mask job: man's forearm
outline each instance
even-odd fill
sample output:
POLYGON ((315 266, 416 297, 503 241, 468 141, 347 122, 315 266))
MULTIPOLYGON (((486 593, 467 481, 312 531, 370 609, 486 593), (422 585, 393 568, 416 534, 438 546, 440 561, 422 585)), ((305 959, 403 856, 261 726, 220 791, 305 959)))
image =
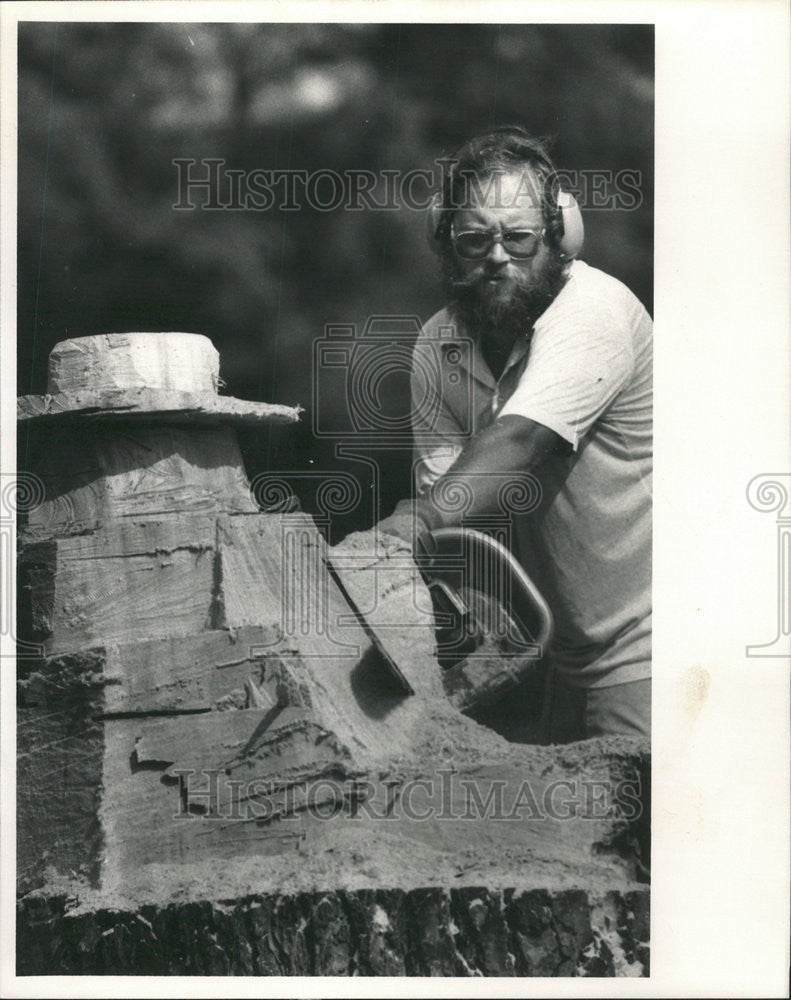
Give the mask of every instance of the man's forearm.
POLYGON ((419 514, 430 528, 456 525, 464 518, 503 513, 503 490, 510 484, 526 486, 527 477, 536 474, 548 456, 568 451, 569 446, 555 432, 529 419, 517 416, 507 416, 483 431, 470 441, 448 471, 436 481, 420 504, 419 514))

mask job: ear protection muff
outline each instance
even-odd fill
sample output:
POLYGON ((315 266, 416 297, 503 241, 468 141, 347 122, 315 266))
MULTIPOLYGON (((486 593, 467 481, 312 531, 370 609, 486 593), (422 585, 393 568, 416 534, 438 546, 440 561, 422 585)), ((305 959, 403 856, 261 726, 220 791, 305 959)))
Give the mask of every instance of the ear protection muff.
MULTIPOLYGON (((574 195, 559 188, 554 168, 544 155, 539 154, 531 147, 530 153, 539 159, 544 173, 544 208, 551 239, 563 257, 573 259, 581 252, 584 242, 584 227, 581 211, 574 195)), ((448 226, 454 209, 445 207, 444 197, 449 196, 454 180, 452 172, 441 193, 435 194, 427 212, 427 233, 429 244, 435 252, 440 252, 446 234, 443 230, 448 226)), ((521 139, 529 139, 528 134, 518 126, 493 131, 510 133, 521 139)))
POLYGON ((426 233, 429 245, 434 252, 440 252, 442 241, 441 229, 446 210, 443 207, 441 194, 435 193, 433 196, 426 215, 427 233, 426 233))
POLYGON ((558 188, 557 203, 562 230, 557 242, 558 248, 563 256, 572 259, 576 257, 582 249, 584 242, 584 227, 581 211, 575 197, 570 193, 558 188))

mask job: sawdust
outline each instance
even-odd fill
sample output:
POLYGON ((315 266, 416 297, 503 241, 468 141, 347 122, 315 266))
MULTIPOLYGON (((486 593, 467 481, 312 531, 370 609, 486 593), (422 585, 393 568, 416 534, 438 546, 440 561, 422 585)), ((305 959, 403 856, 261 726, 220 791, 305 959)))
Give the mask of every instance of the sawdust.
POLYGON ((94 909, 133 909, 142 905, 167 905, 185 902, 237 900, 246 896, 271 892, 286 895, 309 891, 363 890, 368 889, 485 886, 490 889, 584 889, 590 892, 606 892, 616 887, 624 892, 645 887, 628 879, 616 865, 604 864, 594 858, 573 862, 538 856, 529 848, 513 847, 496 857, 479 848, 462 846, 452 853, 381 831, 373 838, 369 828, 355 829, 342 828, 326 833, 320 845, 303 845, 286 854, 269 857, 248 857, 183 865, 153 864, 142 866, 124 886, 113 891, 94 889, 82 882, 52 873, 48 881, 45 896, 63 895, 71 898, 76 912, 94 909))

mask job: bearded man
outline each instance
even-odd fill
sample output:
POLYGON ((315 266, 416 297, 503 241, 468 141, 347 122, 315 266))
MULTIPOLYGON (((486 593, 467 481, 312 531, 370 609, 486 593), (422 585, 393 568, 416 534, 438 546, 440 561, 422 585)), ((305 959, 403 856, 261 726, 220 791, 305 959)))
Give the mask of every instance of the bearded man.
POLYGON ((651 612, 652 334, 652 321, 636 297, 620 282, 576 258, 582 244, 582 219, 574 198, 562 191, 544 146, 521 128, 508 127, 474 138, 457 152, 432 215, 431 234, 441 258, 448 304, 425 325, 414 349, 412 381, 417 498, 380 524, 380 529, 403 536, 461 521, 442 499, 450 485, 463 487, 470 500, 463 516, 476 519, 501 512, 503 477, 536 477, 542 500, 535 511, 513 515, 514 552, 542 591, 555 617, 555 635, 549 654, 547 738, 555 742, 613 733, 650 735, 651 612), (453 340, 472 344, 469 352, 453 350, 453 340))

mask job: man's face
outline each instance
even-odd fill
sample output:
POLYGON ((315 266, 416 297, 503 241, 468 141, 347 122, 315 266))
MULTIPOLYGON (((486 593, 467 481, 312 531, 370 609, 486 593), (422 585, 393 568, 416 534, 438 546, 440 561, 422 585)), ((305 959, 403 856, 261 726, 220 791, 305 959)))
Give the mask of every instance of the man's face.
MULTIPOLYGON (((455 213, 453 227, 455 232, 481 231, 499 235, 513 230, 533 230, 540 233, 545 226, 540 201, 540 189, 529 171, 510 173, 501 173, 480 180, 472 187, 469 205, 455 213)), ((466 286, 473 285, 478 289, 482 306, 496 309, 512 299, 517 288, 528 288, 541 281, 548 261, 553 255, 545 240, 541 240, 536 255, 526 259, 516 259, 511 257, 500 242, 494 242, 483 260, 465 260, 453 251, 459 274, 466 286)))
MULTIPOLYGON (((500 241, 493 242, 482 259, 467 260, 452 249, 447 278, 451 295, 469 316, 477 315, 491 338, 501 329, 503 335, 528 328, 555 297, 563 283, 564 263, 543 238, 534 255, 525 259, 513 258, 500 241)), ((541 188, 530 170, 498 173, 470 185, 470 194, 466 206, 456 212, 453 221, 453 233, 477 231, 499 236, 510 231, 532 230, 540 234, 545 226, 541 205, 541 188)))

